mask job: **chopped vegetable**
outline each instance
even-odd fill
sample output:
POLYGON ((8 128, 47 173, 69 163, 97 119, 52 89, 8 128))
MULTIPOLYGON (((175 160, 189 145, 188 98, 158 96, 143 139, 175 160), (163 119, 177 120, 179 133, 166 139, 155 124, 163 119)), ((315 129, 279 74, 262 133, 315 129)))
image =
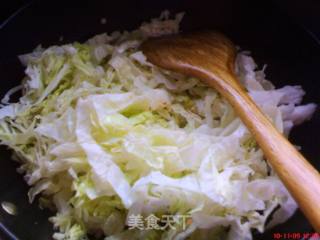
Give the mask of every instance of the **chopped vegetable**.
MULTIPOLYGON (((210 235, 214 239, 252 239, 251 230, 262 232, 268 227, 286 221, 295 211, 297 207, 291 196, 266 161, 256 142, 229 105, 219 94, 196 79, 160 69, 148 62, 138 46, 148 37, 178 32, 183 13, 171 20, 167 11, 159 18, 143 24, 138 31, 97 35, 83 44, 78 43, 50 47, 46 49, 39 47, 33 52, 19 57, 26 68, 26 77, 21 85, 9 91, 3 99, 0 111, 0 142, 15 151, 15 156, 21 163, 20 171, 24 173, 26 181, 30 185, 29 198, 32 202, 38 194, 41 206, 55 209, 56 215, 50 218, 57 230, 53 237, 58 240, 72 240, 87 239, 94 236, 108 240, 137 239, 206 239, 210 235), (171 222, 172 226, 164 229, 158 220, 166 216, 187 216, 188 220, 182 225, 176 221, 171 222), (149 215, 153 217, 153 228, 139 229, 131 225, 142 219, 131 216, 143 217, 142 227, 149 215), (10 95, 22 89, 22 96, 17 103, 10 103, 10 95), (267 219, 275 210, 271 221, 267 223, 267 219)), ((237 59, 237 75, 253 99, 273 122, 279 131, 288 135, 292 127, 310 118, 315 109, 315 104, 300 105, 304 91, 298 86, 286 86, 278 90, 265 78, 264 70, 258 70, 254 61, 247 53, 239 52, 237 59)))
POLYGON ((17 209, 16 205, 13 204, 13 203, 5 201, 4 200, 1 204, 3 210, 7 213, 11 215, 17 215, 17 209))

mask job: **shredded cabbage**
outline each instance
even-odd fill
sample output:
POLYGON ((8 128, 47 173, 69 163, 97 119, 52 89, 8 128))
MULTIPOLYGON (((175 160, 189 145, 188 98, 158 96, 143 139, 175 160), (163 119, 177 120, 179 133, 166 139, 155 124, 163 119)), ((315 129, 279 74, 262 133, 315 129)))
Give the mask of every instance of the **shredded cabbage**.
MULTIPOLYGON (((254 139, 226 101, 219 94, 196 79, 160 69, 148 62, 139 48, 140 43, 150 36, 177 33, 183 13, 170 20, 168 12, 164 12, 160 17, 142 25, 140 29, 130 32, 97 35, 83 44, 77 43, 46 48, 38 47, 33 53, 19 56, 26 69, 26 77, 22 84, 8 92, 3 98, 0 113, 0 142, 14 150, 15 156, 21 163, 20 171, 24 173, 27 183, 32 186, 29 192, 30 201, 40 194, 39 202, 44 207, 53 208, 56 214, 51 220, 58 231, 52 236, 57 240, 70 240, 89 239, 91 235, 109 240, 140 239, 187 239, 252 239, 252 229, 262 232, 267 228, 286 221, 295 212, 297 205, 265 159, 254 139), (178 223, 174 229, 161 230, 157 229, 141 230, 128 228, 129 218, 132 214, 146 216, 153 214, 188 215, 192 218, 183 229, 178 223), (17 103, 10 103, 10 95, 22 89, 22 96, 17 103), (271 221, 266 221, 271 214, 271 221)), ((310 118, 315 109, 315 104, 300 105, 304 92, 300 86, 286 86, 277 90, 265 77, 264 68, 258 71, 254 60, 245 52, 238 52, 236 73, 250 95, 280 131, 288 135, 292 127, 310 118)))

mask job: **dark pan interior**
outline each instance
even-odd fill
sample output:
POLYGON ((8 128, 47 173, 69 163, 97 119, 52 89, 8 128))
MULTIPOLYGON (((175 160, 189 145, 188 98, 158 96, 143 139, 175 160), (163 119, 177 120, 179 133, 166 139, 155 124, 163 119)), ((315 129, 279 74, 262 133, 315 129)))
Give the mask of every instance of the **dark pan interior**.
MULTIPOLYGON (((1 34, 0 43, 1 48, 0 63, 1 96, 12 87, 18 84, 23 76, 23 69, 16 56, 20 54, 29 52, 40 43, 46 47, 51 45, 76 41, 83 41, 95 34, 108 31, 119 30, 130 30, 136 28, 142 21, 158 16, 162 10, 168 9, 172 12, 186 11, 182 27, 183 32, 200 29, 217 29, 229 35, 231 39, 243 49, 250 50, 261 66, 264 62, 268 64, 267 73, 268 78, 279 87, 287 84, 294 85, 302 85, 306 92, 305 102, 311 102, 320 103, 319 85, 320 59, 320 47, 301 27, 294 23, 270 1, 230 0, 218 1, 206 0, 164 0, 160 1, 140 0, 125 0, 109 1, 103 0, 89 1, 36 1, 13 18, 0 30, 1 34), (102 17, 107 18, 107 22, 104 26, 99 22, 102 17), (63 36, 63 42, 58 41, 63 36)), ((29 205, 27 198, 27 187, 22 178, 16 171, 17 164, 10 160, 10 152, 1 146, 0 151, 0 201, 9 201, 16 204, 19 212, 17 216, 10 216, 0 209, 0 228, 3 232, 1 239, 9 239, 36 240, 51 239, 52 225, 46 220, 50 214, 47 210, 39 210, 36 203, 29 205)), ((302 146, 302 153, 319 169, 320 141, 319 131, 320 127, 320 114, 318 109, 312 120, 296 128, 292 133, 290 139, 296 144, 302 146)), ((299 211, 286 223, 281 225, 262 235, 255 233, 255 239, 273 239, 273 233, 297 233, 312 232, 310 225, 299 211)))

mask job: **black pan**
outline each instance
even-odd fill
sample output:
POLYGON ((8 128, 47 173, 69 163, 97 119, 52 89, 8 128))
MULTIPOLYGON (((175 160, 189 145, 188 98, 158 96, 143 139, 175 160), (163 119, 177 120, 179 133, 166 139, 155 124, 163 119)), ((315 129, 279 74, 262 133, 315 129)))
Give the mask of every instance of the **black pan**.
MULTIPOLYGON (((279 87, 285 85, 302 85, 307 93, 304 101, 320 103, 319 85, 320 59, 320 48, 307 32, 293 22, 280 10, 269 1, 231 0, 209 1, 199 0, 163 0, 159 1, 141 0, 118 0, 74 1, 66 0, 64 1, 37 1, 26 7, 4 25, 1 30, 0 44, 1 48, 0 65, 1 97, 9 89, 18 84, 23 76, 23 69, 16 56, 20 54, 29 52, 40 43, 46 47, 51 45, 77 41, 83 41, 95 34, 107 31, 133 29, 137 27, 142 21, 158 16, 162 10, 167 9, 173 12, 185 11, 186 15, 182 24, 182 31, 188 31, 202 29, 217 29, 229 35, 233 41, 244 49, 250 50, 259 64, 268 63, 267 76, 279 87), (100 18, 106 18, 107 22, 104 26, 100 22, 100 18), (64 40, 59 42, 61 35, 64 40)), ((10 158, 11 153, 1 146, 0 151, 0 201, 7 201, 15 203, 18 208, 18 216, 10 216, 0 208, 0 239, 42 240, 51 239, 52 231, 52 225, 46 220, 51 213, 46 210, 39 210, 36 203, 29 205, 27 198, 27 187, 22 178, 15 170, 17 166, 10 158)), ((317 110, 312 120, 296 128, 292 133, 290 138, 293 143, 302 146, 302 153, 319 169, 320 141, 320 114, 317 110)), ((289 234, 296 233, 309 233, 314 232, 299 210, 290 220, 262 235, 255 233, 254 239, 275 239, 275 233, 289 234)), ((319 207, 319 203, 315 203, 314 207, 319 207)))

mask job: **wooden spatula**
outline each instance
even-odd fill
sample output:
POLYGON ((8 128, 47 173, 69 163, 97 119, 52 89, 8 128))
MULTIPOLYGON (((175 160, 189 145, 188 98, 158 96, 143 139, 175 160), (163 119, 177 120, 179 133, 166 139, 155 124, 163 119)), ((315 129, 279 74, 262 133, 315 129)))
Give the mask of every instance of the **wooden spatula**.
POLYGON ((163 68, 199 78, 209 86, 215 88, 232 105, 238 115, 251 132, 264 153, 268 161, 281 179, 298 204, 300 208, 316 230, 320 231, 320 174, 273 125, 256 105, 237 80, 234 71, 234 66, 236 54, 236 49, 232 42, 222 34, 211 32, 200 32, 186 35, 178 35, 148 40, 141 45, 142 49, 148 60, 152 63, 163 68))

